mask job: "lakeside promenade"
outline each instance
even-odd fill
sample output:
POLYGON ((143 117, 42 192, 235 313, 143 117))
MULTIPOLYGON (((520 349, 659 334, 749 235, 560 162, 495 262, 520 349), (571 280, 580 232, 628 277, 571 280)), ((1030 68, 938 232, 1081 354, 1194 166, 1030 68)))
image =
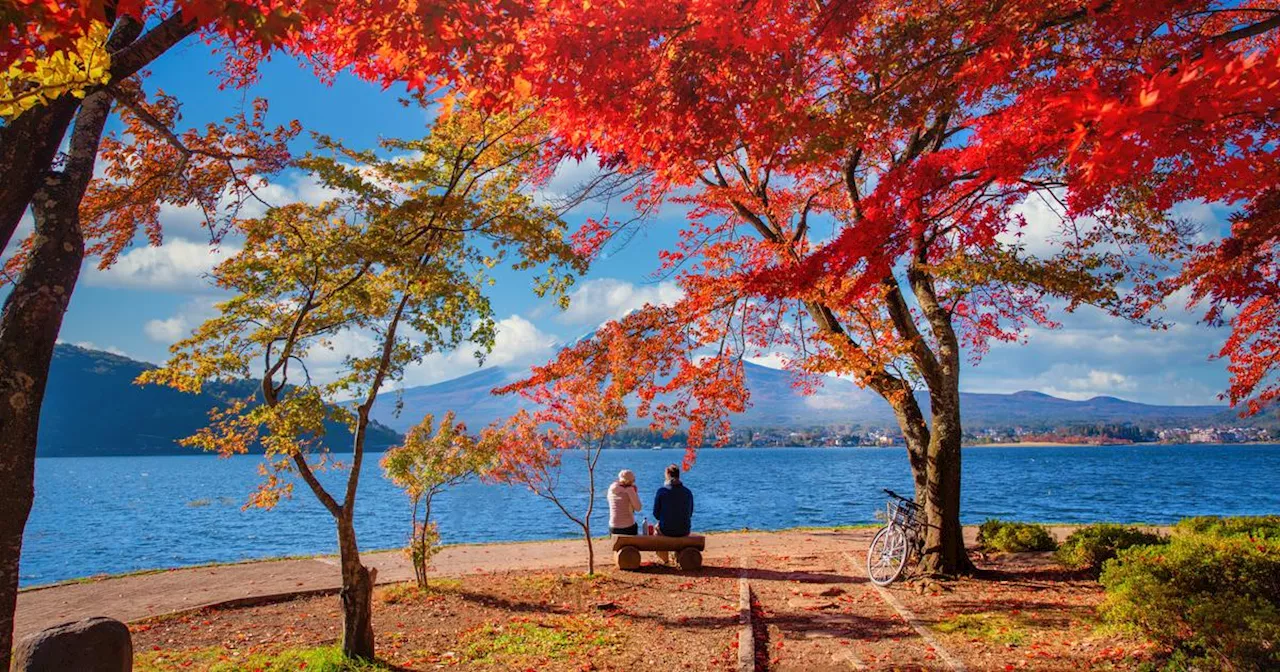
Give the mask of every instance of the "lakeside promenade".
MULTIPOLYGON (((263 602, 289 595, 336 591, 340 584, 340 569, 336 556, 260 561, 166 570, 87 580, 25 590, 19 593, 14 634, 19 638, 53 625, 92 616, 106 616, 127 622, 217 605, 263 602)), ((435 576, 462 576, 468 574, 563 568, 585 565, 585 549, 582 539, 551 541, 446 546, 433 560, 431 572, 435 576)), ((752 555, 785 555, 804 549, 807 553, 834 550, 863 554, 875 530, 871 527, 835 530, 798 529, 794 530, 709 533, 705 561, 708 566, 734 566, 741 557, 752 555)), ((381 585, 413 580, 413 571, 403 551, 382 551, 362 554, 365 565, 378 570, 377 582, 381 585)), ((598 563, 612 564, 606 541, 596 545, 598 563)), ((972 544, 977 528, 966 528, 966 537, 972 544)))

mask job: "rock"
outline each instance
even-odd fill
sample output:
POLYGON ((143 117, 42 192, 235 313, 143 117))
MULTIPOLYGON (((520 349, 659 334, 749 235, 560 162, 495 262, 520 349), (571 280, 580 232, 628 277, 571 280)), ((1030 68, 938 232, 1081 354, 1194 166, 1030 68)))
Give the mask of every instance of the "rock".
POLYGON ((23 638, 14 649, 11 669, 15 672, 132 672, 132 645, 129 630, 123 622, 104 617, 94 617, 52 627, 23 638))

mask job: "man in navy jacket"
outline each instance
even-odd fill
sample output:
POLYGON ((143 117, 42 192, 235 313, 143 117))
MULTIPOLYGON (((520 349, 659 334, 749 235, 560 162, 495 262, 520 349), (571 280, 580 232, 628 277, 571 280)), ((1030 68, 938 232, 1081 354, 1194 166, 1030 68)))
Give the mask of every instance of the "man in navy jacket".
POLYGON ((691 530, 691 520, 694 508, 693 496, 690 490, 683 485, 680 479, 680 468, 674 464, 666 467, 666 483, 658 489, 654 501, 653 516, 657 522, 658 531, 662 536, 679 537, 687 536, 691 530))

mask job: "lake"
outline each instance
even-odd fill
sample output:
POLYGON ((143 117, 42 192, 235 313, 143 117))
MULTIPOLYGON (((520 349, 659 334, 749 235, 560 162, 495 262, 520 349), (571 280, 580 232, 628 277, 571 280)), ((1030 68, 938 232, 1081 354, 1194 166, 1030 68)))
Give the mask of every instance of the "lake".
MULTIPOLYGON (((333 521, 303 483, 298 483, 295 496, 271 511, 241 509, 257 482, 260 457, 240 456, 228 459, 198 455, 148 457, 50 458, 37 459, 35 504, 25 534, 21 582, 28 586, 99 574, 277 556, 337 552, 333 521)), ((1141 445, 1110 447, 977 447, 964 450, 963 521, 976 524, 990 517, 1069 523, 1104 521, 1170 523, 1188 515, 1250 515, 1280 512, 1280 445, 1141 445)), ((910 478, 904 448, 853 448, 703 449, 685 482, 696 494, 695 527, 700 530, 760 529, 869 523, 883 502, 882 487, 910 493, 910 478)), ((577 529, 550 504, 519 488, 468 483, 445 494, 434 507, 444 543, 570 538, 577 529)), ((408 498, 381 476, 376 455, 365 464, 356 522, 362 550, 402 547, 409 532, 408 498)), ((634 469, 645 505, 660 482, 663 466, 681 460, 681 450, 605 450, 598 468, 597 530, 606 531, 607 507, 603 492, 620 468, 634 469)), ((561 489, 578 493, 585 481, 580 461, 567 458, 561 489)), ((331 483, 344 474, 329 473, 331 483)), ((585 493, 576 502, 585 509, 585 493)))

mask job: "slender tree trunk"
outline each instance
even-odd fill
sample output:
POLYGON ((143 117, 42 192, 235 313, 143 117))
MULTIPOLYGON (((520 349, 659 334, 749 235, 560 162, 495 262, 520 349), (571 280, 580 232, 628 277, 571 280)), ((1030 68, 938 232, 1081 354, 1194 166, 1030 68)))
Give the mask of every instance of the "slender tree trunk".
POLYGON ((416 549, 413 551, 414 555, 415 575, 417 579, 418 586, 423 589, 427 588, 426 558, 427 548, 427 526, 430 520, 431 504, 428 498, 425 509, 425 513, 421 525, 417 521, 417 510, 419 503, 415 499, 414 506, 414 512, 413 533, 415 537, 416 549))
POLYGON ((372 660, 375 655, 375 641, 372 620, 373 575, 361 562, 350 508, 344 509, 343 514, 337 521, 342 579, 340 597, 343 610, 343 632, 342 647, 344 655, 349 658, 372 660))

